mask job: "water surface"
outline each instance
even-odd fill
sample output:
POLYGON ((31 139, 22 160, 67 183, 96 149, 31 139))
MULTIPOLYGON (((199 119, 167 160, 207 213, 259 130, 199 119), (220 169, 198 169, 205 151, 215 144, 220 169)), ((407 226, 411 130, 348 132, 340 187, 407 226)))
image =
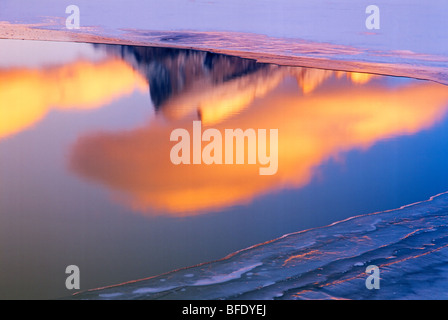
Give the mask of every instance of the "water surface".
POLYGON ((82 290, 138 279, 221 258, 235 251, 297 231, 323 226, 356 215, 386 210, 423 200, 447 190, 448 87, 433 82, 360 73, 261 64, 251 60, 199 51, 159 48, 1 40, 3 58, 0 68, 0 298, 56 298, 72 294, 65 287, 65 267, 74 264, 80 267, 82 290), (203 128, 254 128, 279 129, 278 173, 270 176, 259 176, 259 165, 172 165, 169 156, 171 148, 170 133, 174 128, 185 128, 191 132, 193 120, 201 120, 203 128))

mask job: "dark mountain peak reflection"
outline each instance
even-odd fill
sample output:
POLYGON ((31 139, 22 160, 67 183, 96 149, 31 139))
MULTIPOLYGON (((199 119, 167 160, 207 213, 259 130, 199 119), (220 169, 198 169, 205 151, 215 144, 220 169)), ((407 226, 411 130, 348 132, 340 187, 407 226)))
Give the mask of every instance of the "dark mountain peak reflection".
POLYGON ((148 79, 150 95, 156 110, 161 109, 168 101, 172 97, 180 95, 189 90, 197 82, 213 84, 215 85, 248 75, 269 66, 252 60, 246 59, 208 52, 184 49, 149 47, 123 46, 108 45, 94 45, 97 47, 104 48, 107 53, 118 56, 127 62, 148 79))
POLYGON ((339 79, 346 76, 352 83, 363 84, 376 76, 370 74, 341 72, 328 70, 296 67, 290 67, 259 63, 254 60, 202 51, 168 48, 107 45, 96 45, 97 48, 105 50, 108 54, 125 61, 147 80, 150 94, 155 110, 169 120, 181 119, 187 117, 199 118, 203 123, 208 125, 220 122, 241 112, 257 99, 263 97, 276 88, 286 77, 292 77, 304 95, 312 92, 327 80, 333 77, 339 79))

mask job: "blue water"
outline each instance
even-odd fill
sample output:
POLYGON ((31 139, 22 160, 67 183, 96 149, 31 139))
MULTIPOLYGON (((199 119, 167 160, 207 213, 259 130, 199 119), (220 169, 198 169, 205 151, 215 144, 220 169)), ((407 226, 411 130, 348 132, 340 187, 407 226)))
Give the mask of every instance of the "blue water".
MULTIPOLYGON (((419 206, 429 212, 427 216, 409 209, 354 219, 328 227, 321 227, 351 217, 400 207, 448 190, 448 121, 445 111, 448 105, 447 86, 408 78, 377 76, 362 84, 350 81, 348 75, 326 70, 259 65, 254 61, 203 52, 52 42, 1 40, 0 90, 18 79, 10 76, 17 68, 27 75, 51 74, 55 70, 69 70, 82 61, 90 62, 89 77, 97 84, 110 83, 113 77, 101 77, 104 63, 117 60, 128 69, 152 79, 170 74, 172 87, 158 91, 146 84, 143 89, 116 96, 112 88, 98 105, 84 105, 76 100, 66 109, 50 104, 41 105, 42 114, 35 113, 32 102, 42 98, 39 92, 65 97, 59 83, 72 84, 72 74, 63 72, 58 80, 36 92, 25 86, 6 102, 0 99, 0 120, 9 119, 12 105, 18 108, 18 114, 34 118, 0 139, 0 298, 45 298, 66 297, 73 293, 65 288, 65 266, 75 264, 81 269, 81 291, 154 276, 154 279, 78 296, 82 298, 267 298, 371 298, 396 292, 396 297, 432 297, 434 292, 443 293, 443 278, 427 286, 421 281, 418 288, 387 291, 399 277, 408 279, 407 270, 392 269, 416 261, 421 279, 431 279, 444 269, 435 263, 444 251, 423 251, 443 245, 443 218, 435 217, 444 207, 445 196, 419 206), (197 107, 213 93, 226 93, 223 97, 244 96, 246 88, 257 88, 280 76, 284 77, 265 96, 260 97, 221 121, 236 126, 240 118, 278 120, 278 115, 308 107, 310 112, 325 109, 327 105, 310 105, 309 99, 328 95, 342 102, 340 111, 329 116, 324 112, 316 114, 310 127, 300 116, 280 118, 292 128, 315 128, 325 131, 325 123, 343 132, 338 114, 347 113, 347 128, 359 124, 345 107, 358 92, 376 92, 384 103, 395 96, 396 104, 386 105, 394 111, 409 93, 408 87, 432 87, 447 97, 436 104, 441 113, 432 113, 431 94, 401 107, 404 114, 409 109, 419 114, 419 119, 431 114, 430 120, 410 133, 399 129, 403 123, 412 122, 412 115, 395 114, 390 135, 382 135, 382 129, 367 147, 354 143, 344 147, 345 139, 340 139, 335 149, 308 165, 307 157, 294 159, 292 169, 305 167, 311 174, 299 187, 291 185, 297 174, 294 169, 284 176, 286 180, 246 198, 238 198, 219 207, 180 211, 157 207, 151 200, 157 196, 149 188, 146 206, 137 209, 130 200, 139 199, 139 184, 162 186, 166 180, 154 180, 164 155, 151 153, 158 142, 161 150, 171 142, 157 128, 191 125, 190 119, 198 116, 197 107), (365 289, 363 272, 368 263, 379 265, 384 279, 378 292, 365 289), (382 259, 393 256, 414 257, 421 251, 430 254, 387 267, 382 259), (299 85, 329 75, 307 96, 299 85), (138 146, 141 132, 149 146, 130 153, 126 146, 138 146), (102 144, 117 148, 116 154, 100 152, 102 144), (131 154, 148 154, 136 167, 131 154), (335 279, 344 279, 346 274, 360 277, 336 285, 335 279), (173 101, 184 101, 188 106, 186 114, 173 101), (301 290, 316 282, 314 289, 306 294, 301 290), (408 217, 397 225, 390 223, 401 216, 408 217), (222 259, 229 254, 250 246, 254 247, 222 259), (292 233, 293 234, 263 245, 256 245, 292 233), (284 97, 296 102, 288 109, 284 97), (420 230, 400 242, 412 230, 420 230), (423 232, 437 227, 438 232, 423 232), (188 268, 203 263, 200 267, 188 268)), ((310 134, 304 136, 317 146, 324 145, 328 135, 310 134)), ((170 188, 181 190, 187 180, 172 174, 170 188)), ((211 187, 222 182, 211 175, 202 181, 211 187)), ((77 83, 79 92, 96 87, 90 82, 77 83)), ((230 180, 226 190, 232 191, 239 183, 230 180)), ((369 95, 358 106, 377 101, 369 95)), ((290 147, 300 151, 301 145, 291 143, 290 147)), ((375 114, 367 112, 364 120, 375 114)), ((179 201, 174 195, 170 202, 179 201)), ((294 133, 302 137, 302 130, 294 133)))

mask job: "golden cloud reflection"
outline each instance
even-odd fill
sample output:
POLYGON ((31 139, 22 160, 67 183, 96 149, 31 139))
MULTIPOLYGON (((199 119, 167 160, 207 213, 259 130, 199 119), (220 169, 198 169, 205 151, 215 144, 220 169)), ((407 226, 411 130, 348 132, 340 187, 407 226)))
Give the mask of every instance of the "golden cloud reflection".
MULTIPOLYGON (((192 121, 187 117, 168 123, 157 117, 146 127, 120 133, 100 133, 81 137, 73 149, 71 160, 71 168, 82 176, 104 185, 114 191, 123 203, 146 214, 167 214, 175 216, 193 215, 234 205, 245 204, 266 193, 287 188, 297 188, 306 185, 311 179, 315 169, 319 164, 348 150, 368 148, 377 141, 401 135, 412 134, 434 125, 448 110, 448 88, 440 84, 415 81, 408 85, 393 88, 374 83, 368 83, 369 75, 346 74, 350 80, 361 85, 356 85, 341 78, 346 73, 335 73, 309 69, 306 77, 295 76, 304 93, 272 89, 264 94, 262 99, 253 99, 249 105, 245 102, 245 111, 232 116, 214 117, 211 126, 223 132, 227 128, 251 128, 278 129, 278 173, 270 176, 259 176, 259 165, 173 165, 170 160, 170 149, 175 143, 170 141, 170 132, 176 128, 184 128, 192 132, 192 121), (314 91, 315 83, 306 84, 307 78, 314 79, 318 84, 331 75, 336 83, 346 81, 340 85, 321 86, 319 91, 314 91)), ((198 91, 197 95, 189 94, 188 101, 202 101, 204 94, 198 91)), ((220 107, 212 101, 208 104, 198 104, 205 108, 220 107)), ((239 95, 238 88, 230 86, 233 90, 228 95, 239 95)), ((208 127, 205 121, 203 131, 208 127)))
POLYGON ((99 62, 78 61, 62 66, 39 69, 31 69, 27 68, 0 70, 0 139, 19 132, 28 128, 40 121, 51 109, 92 109, 100 107, 119 97, 130 93, 136 89, 147 90, 147 84, 145 79, 122 60, 114 58, 99 62))
POLYGON ((228 81, 219 85, 211 81, 205 81, 202 79, 192 84, 188 90, 179 95, 173 97, 164 104, 162 111, 166 117, 172 120, 181 118, 192 113, 198 113, 203 123, 209 125, 220 122, 227 118, 239 113, 250 105, 256 98, 262 98, 271 91, 275 89, 286 77, 295 77, 298 85, 301 89, 303 94, 309 94, 331 77, 334 76, 341 78, 345 75, 352 83, 363 84, 378 76, 371 74, 325 70, 290 67, 282 67, 271 65, 257 71, 251 74, 228 81))

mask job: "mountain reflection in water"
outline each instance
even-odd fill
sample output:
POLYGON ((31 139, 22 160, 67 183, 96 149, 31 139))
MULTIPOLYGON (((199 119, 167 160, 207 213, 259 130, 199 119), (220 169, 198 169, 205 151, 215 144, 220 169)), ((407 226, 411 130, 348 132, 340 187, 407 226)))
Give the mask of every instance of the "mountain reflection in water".
POLYGON ((52 109, 90 109, 102 107, 111 101, 136 90, 149 92, 156 114, 144 126, 125 131, 86 133, 79 137, 71 149, 70 168, 80 176, 101 184, 111 190, 118 201, 144 214, 166 214, 176 216, 194 215, 235 205, 247 204, 259 196, 287 188, 299 188, 309 183, 317 167, 327 160, 353 149, 366 149, 381 140, 417 132, 433 125, 444 116, 448 107, 448 89, 443 85, 410 79, 399 85, 391 85, 387 77, 369 74, 272 65, 240 58, 200 51, 142 47, 94 45, 107 53, 107 58, 99 62, 76 61, 65 65, 33 69, 0 69, 0 96, 2 103, 0 109, 0 139, 30 128, 52 109), (258 164, 220 165, 173 165, 170 160, 170 150, 175 143, 170 141, 170 132, 177 128, 186 128, 192 136, 192 120, 202 120, 203 130, 213 127, 223 133, 225 129, 278 129, 278 172, 271 176, 260 176, 258 164))
POLYGON ((157 48, 102 46, 110 55, 121 57, 147 79, 152 100, 157 113, 145 126, 122 132, 103 132, 87 134, 79 138, 72 150, 70 163, 73 171, 112 190, 119 201, 144 214, 166 214, 176 216, 194 215, 235 205, 247 204, 261 195, 287 188, 298 188, 307 184, 313 176, 315 168, 327 160, 353 149, 366 149, 381 140, 417 132, 432 126, 444 116, 448 107, 448 89, 443 85, 415 80, 399 86, 390 86, 385 77, 362 74, 303 68, 284 67, 257 63, 254 61, 205 52, 157 48), (203 130, 212 126, 222 132, 228 128, 278 129, 278 173, 272 176, 259 176, 259 165, 173 165, 170 160, 170 150, 174 144, 170 139, 171 130, 185 127, 190 133, 194 119, 202 119, 203 130), (292 88, 291 79, 298 85, 292 88))
MULTIPOLYGON (((391 279, 401 279, 408 264, 418 262, 418 275, 425 274, 426 283, 444 272, 434 272, 446 259, 440 256, 446 246, 443 215, 448 202, 446 194, 409 210, 383 211, 422 200, 447 190, 448 173, 447 130, 448 87, 427 81, 348 72, 278 66, 207 52, 154 48, 57 43, 8 41, 4 43, 6 59, 0 65, 0 237, 1 249, 0 298, 47 298, 68 296, 63 273, 67 265, 76 264, 82 271, 82 290, 163 274, 127 289, 157 292, 151 297, 197 297, 192 290, 200 293, 201 297, 226 291, 221 297, 232 297, 232 292, 244 293, 248 298, 259 297, 310 297, 305 291, 317 281, 326 295, 348 298, 368 295, 364 283, 342 282, 366 271, 364 262, 387 267, 391 279), (173 165, 170 160, 170 150, 177 143, 169 140, 172 129, 185 128, 191 135, 193 121, 201 119, 203 130, 214 128, 224 134, 223 129, 278 129, 278 171, 275 175, 259 176, 260 163, 249 165, 173 165), (166 272, 218 259, 218 264, 207 264, 166 275, 166 272), (288 280, 303 280, 303 271, 312 278, 304 287, 288 280), (174 290, 169 294, 161 289, 169 285, 188 290, 174 290), (242 254, 228 254, 249 246, 256 250, 239 250, 242 254), (309 264, 321 263, 309 274, 309 264), (281 237, 298 230, 297 236, 281 237), (251 290, 272 283, 261 290, 251 290), (16 52, 27 54, 26 60, 16 52), (331 227, 322 227, 342 220, 331 227), (203 291, 205 282, 210 290, 203 291)), ((402 291, 393 286, 381 294, 419 292, 398 282, 402 291)), ((105 293, 129 297, 124 289, 105 293)), ((421 286, 420 296, 426 296, 428 285, 421 286)), ((447 287, 444 282, 434 289, 447 287)))

